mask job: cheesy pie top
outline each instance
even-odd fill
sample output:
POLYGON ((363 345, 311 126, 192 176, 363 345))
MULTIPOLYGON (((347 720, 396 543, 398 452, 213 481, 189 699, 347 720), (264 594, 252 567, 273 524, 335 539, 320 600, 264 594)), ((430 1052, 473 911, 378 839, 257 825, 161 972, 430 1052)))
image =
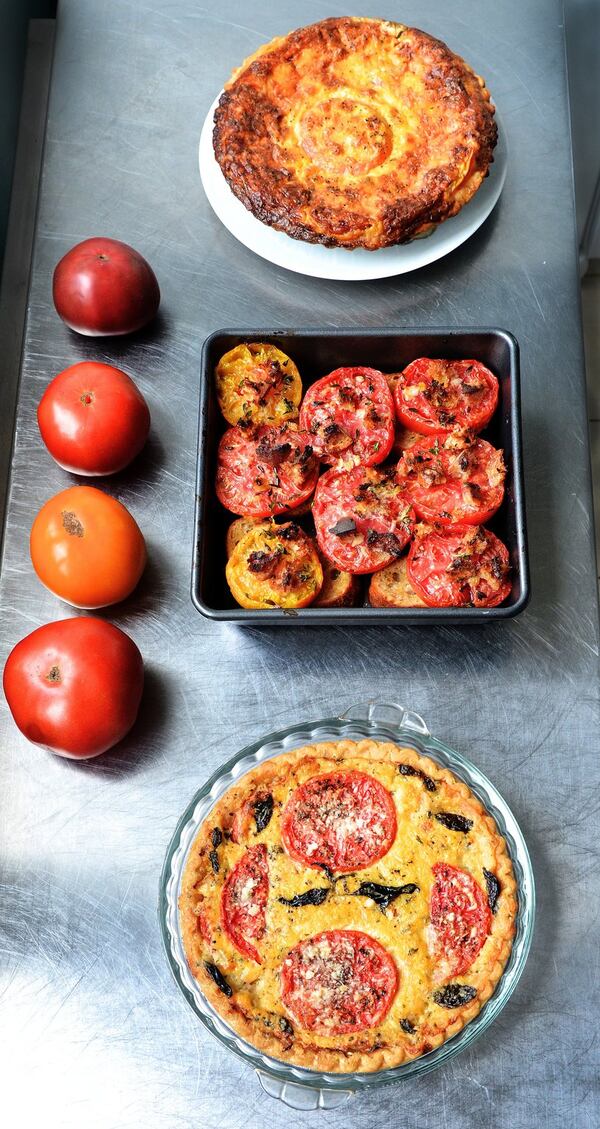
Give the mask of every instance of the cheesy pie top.
POLYGON ((296 238, 329 246, 374 249, 405 242, 430 231, 441 221, 457 213, 473 195, 488 171, 497 137, 493 106, 483 80, 442 42, 417 29, 382 20, 348 17, 327 19, 273 40, 246 60, 227 85, 215 113, 214 154, 232 191, 258 219, 296 238))
POLYGON ((506 845, 493 820, 469 789, 447 770, 412 750, 385 742, 344 740, 307 746, 262 763, 232 786, 212 809, 190 849, 184 873, 180 903, 181 929, 189 965, 207 998, 235 1031, 263 1052, 292 1063, 326 1071, 373 1071, 414 1058, 441 1044, 473 1018, 493 992, 511 950, 517 906, 515 880, 506 845))

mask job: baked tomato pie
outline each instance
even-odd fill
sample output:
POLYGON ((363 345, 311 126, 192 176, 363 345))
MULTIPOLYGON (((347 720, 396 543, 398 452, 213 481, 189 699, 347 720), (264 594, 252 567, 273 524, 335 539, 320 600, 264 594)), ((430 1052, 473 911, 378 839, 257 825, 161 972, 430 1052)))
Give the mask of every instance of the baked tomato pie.
POLYGON ((507 846, 492 818, 466 786, 440 765, 408 748, 371 740, 344 740, 307 746, 265 761, 237 781, 214 806, 195 839, 185 867, 180 900, 180 922, 188 962, 206 997, 231 1028, 258 1049, 279 1059, 323 1071, 372 1071, 400 1064, 435 1049, 472 1019, 493 993, 511 951, 517 907, 516 886, 507 846))
POLYGON ((213 144, 216 159, 232 191, 259 220, 298 239, 331 247, 376 249, 408 241, 432 231, 438 223, 457 213, 472 197, 489 171, 497 136, 493 107, 483 80, 442 42, 417 29, 379 19, 346 17, 327 19, 273 40, 245 61, 227 84, 214 116, 213 144))

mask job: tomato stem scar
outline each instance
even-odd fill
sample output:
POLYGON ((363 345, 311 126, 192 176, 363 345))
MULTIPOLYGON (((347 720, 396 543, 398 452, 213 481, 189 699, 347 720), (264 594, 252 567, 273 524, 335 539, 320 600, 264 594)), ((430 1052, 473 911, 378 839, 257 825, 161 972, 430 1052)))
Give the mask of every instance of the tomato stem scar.
POLYGON ((87 405, 93 402, 93 395, 88 392, 82 394, 80 398, 81 402, 87 405))
POLYGON ((51 683, 61 683, 61 676, 59 667, 57 665, 53 665, 48 672, 46 676, 46 680, 51 683))
POLYGON ((62 511, 61 515, 62 519, 62 523, 65 531, 71 535, 79 537, 83 537, 84 533, 84 528, 81 522, 72 511, 62 511))

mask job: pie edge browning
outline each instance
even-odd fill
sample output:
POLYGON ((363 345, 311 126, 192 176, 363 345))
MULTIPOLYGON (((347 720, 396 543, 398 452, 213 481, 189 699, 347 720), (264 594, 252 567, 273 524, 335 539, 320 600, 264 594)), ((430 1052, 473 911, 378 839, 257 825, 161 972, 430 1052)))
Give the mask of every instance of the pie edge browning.
POLYGON ((476 1016, 495 991, 511 952, 515 935, 518 906, 517 885, 506 843, 494 820, 469 787, 436 761, 417 753, 414 749, 383 741, 342 739, 311 744, 274 757, 251 769, 223 794, 203 821, 189 849, 182 878, 178 920, 189 969, 208 1001, 234 1033, 246 1040, 252 1048, 284 1063, 326 1073, 374 1072, 395 1067, 429 1053, 455 1035, 476 1016), (472 811, 483 816, 495 849, 493 872, 499 880, 503 903, 504 928, 500 925, 494 933, 496 951, 486 979, 478 987, 477 995, 439 1034, 427 1038, 428 1051, 417 1048, 415 1053, 401 1043, 386 1048, 365 1052, 348 1052, 294 1045, 291 1055, 281 1039, 247 1017, 215 984, 202 965, 198 966, 194 954, 194 943, 198 934, 197 917, 191 905, 194 885, 198 877, 195 846, 208 844, 212 828, 225 808, 237 810, 247 793, 249 782, 254 787, 264 785, 285 766, 293 767, 300 761, 310 756, 331 757, 339 761, 348 755, 376 761, 409 764, 425 774, 450 784, 472 811))
POLYGON ((494 105, 485 82, 462 57, 448 47, 445 42, 421 30, 398 22, 370 17, 343 16, 329 18, 301 27, 262 45, 236 69, 226 84, 214 113, 213 146, 215 158, 230 189, 250 213, 262 223, 295 239, 332 248, 377 250, 406 243, 432 233, 440 223, 456 215, 474 196, 489 172, 498 136, 494 105), (360 235, 353 238, 343 238, 333 232, 319 231, 307 224, 275 195, 261 192, 260 185, 248 184, 243 170, 231 156, 228 140, 231 131, 230 116, 234 101, 232 91, 250 68, 262 68, 264 57, 272 53, 276 56, 291 41, 299 44, 310 33, 357 23, 370 23, 404 32, 410 32, 435 46, 443 56, 445 67, 460 67, 462 78, 477 120, 473 130, 478 136, 478 145, 473 155, 470 169, 458 186, 449 196, 444 192, 440 201, 438 192, 427 193, 412 218, 408 219, 402 198, 385 220, 385 230, 375 243, 360 235))

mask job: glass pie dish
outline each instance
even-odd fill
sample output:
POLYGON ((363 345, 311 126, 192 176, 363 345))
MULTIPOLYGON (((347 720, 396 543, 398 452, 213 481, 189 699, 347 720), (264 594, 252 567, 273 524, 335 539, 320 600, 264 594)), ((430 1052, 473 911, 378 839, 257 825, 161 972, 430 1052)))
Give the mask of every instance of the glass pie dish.
POLYGON ((431 735, 422 717, 396 703, 374 700, 351 708, 339 717, 298 724, 270 735, 243 749, 219 769, 195 795, 179 821, 167 851, 160 882, 159 917, 167 957, 177 985, 200 1020, 223 1045, 254 1068, 266 1093, 299 1110, 332 1109, 342 1105, 355 1092, 396 1082, 435 1069, 474 1042, 500 1013, 517 985, 529 952, 534 927, 535 897, 533 870, 525 841, 511 810, 490 781, 472 764, 431 735), (386 740, 410 747, 438 762, 464 781, 492 815, 507 843, 517 883, 518 906, 515 936, 511 954, 493 994, 480 1011, 461 1031, 433 1051, 395 1067, 368 1073, 339 1074, 321 1073, 269 1057, 236 1034, 210 1005, 188 967, 181 934, 178 904, 186 861, 197 831, 215 803, 234 782, 264 760, 306 744, 343 738, 359 740, 366 738, 386 740))

